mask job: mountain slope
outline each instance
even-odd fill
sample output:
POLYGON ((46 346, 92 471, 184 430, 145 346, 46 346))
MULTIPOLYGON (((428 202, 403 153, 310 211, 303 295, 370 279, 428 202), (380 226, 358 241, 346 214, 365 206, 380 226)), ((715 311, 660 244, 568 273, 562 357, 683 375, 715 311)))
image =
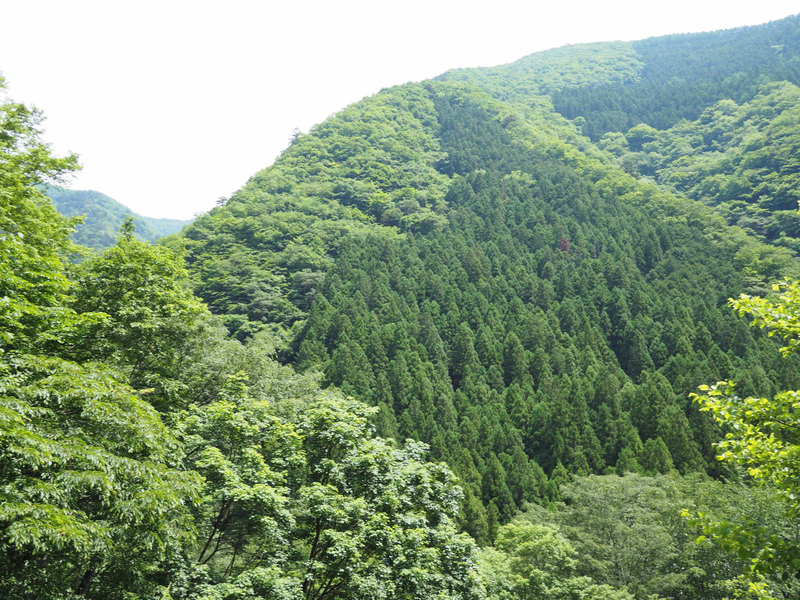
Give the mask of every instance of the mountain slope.
POLYGON ((229 327, 246 335, 264 323, 288 327, 302 317, 326 271, 330 268, 342 238, 371 232, 392 237, 403 231, 429 231, 443 225, 448 177, 434 167, 444 157, 435 134, 438 126, 434 103, 424 85, 413 85, 389 90, 350 107, 295 141, 271 167, 257 174, 222 207, 218 207, 192 224, 186 231, 190 263, 197 276, 199 293, 216 313, 227 315, 229 327))
POLYGON ((663 130, 642 124, 592 140, 582 134, 587 119, 566 119, 552 105, 559 86, 599 81, 613 88, 647 67, 626 44, 583 46, 598 68, 572 63, 569 49, 546 53, 523 63, 556 80, 552 88, 509 88, 440 81, 398 86, 355 104, 296 140, 274 165, 253 177, 234 197, 161 246, 140 242, 125 230, 114 247, 78 265, 68 263, 70 224, 34 184, 74 166, 74 158, 56 159, 37 140, 36 113, 18 105, 0 105, 0 182, 7 181, 0 204, 0 318, 0 429, 8 442, 0 456, 5 504, 0 518, 0 597, 100 598, 417 600, 726 598, 747 588, 761 597, 797 598, 796 494, 793 391, 770 400, 719 396, 706 385, 714 418, 687 399, 698 383, 735 377, 739 394, 765 396, 800 383, 800 353, 793 353, 793 292, 774 305, 750 296, 732 304, 788 338, 782 361, 775 340, 733 316, 725 299, 743 290, 767 295, 775 278, 798 275, 789 214, 797 192, 797 87, 789 82, 766 82, 750 100, 722 100, 663 130), (241 340, 233 340, 189 288, 193 283, 241 340), (758 490, 742 480, 736 465, 773 483, 758 490), (713 445, 725 433, 730 468, 713 445), (697 538, 700 529, 729 543, 697 538), (300 376, 275 358, 307 371, 300 376))
POLYGON ((594 140, 609 131, 624 131, 639 123, 646 123, 657 128, 668 128, 683 118, 696 119, 706 107, 728 97, 738 102, 749 100, 757 93, 759 85, 768 81, 787 81, 800 84, 800 14, 767 24, 705 33, 662 36, 634 42, 612 42, 571 46, 534 54, 507 65, 490 68, 453 70, 442 75, 440 79, 464 81, 485 89, 498 99, 525 102, 531 94, 549 94, 557 111, 568 118, 583 117, 583 131, 594 140))
POLYGON ((87 190, 70 190, 56 186, 46 186, 45 193, 51 197, 60 213, 66 216, 85 216, 84 222, 78 226, 73 237, 74 241, 82 245, 97 249, 108 248, 116 243, 120 227, 128 218, 132 218, 136 227, 136 233, 139 238, 151 242, 179 231, 191 221, 184 220, 145 217, 137 214, 111 198, 99 192, 87 190))
POLYGON ((797 223, 797 170, 796 166, 797 86, 800 81, 800 14, 762 25, 707 33, 664 36, 633 42, 615 42, 569 46, 531 55, 511 64, 490 68, 453 70, 438 79, 470 82, 531 116, 538 105, 546 105, 573 121, 575 127, 617 157, 625 171, 656 181, 667 189, 714 206, 727 221, 770 243, 800 251, 797 223))
POLYGON ((624 169, 637 175, 654 178, 657 182, 717 208, 727 220, 772 243, 800 251, 800 216, 797 211, 800 194, 800 87, 788 82, 765 83, 753 100, 740 104, 729 99, 720 101, 704 111, 696 121, 683 121, 665 131, 640 124, 624 133, 608 134, 601 141, 601 146, 616 155, 624 169))
POLYGON ((253 177, 230 201, 186 228, 185 237, 199 292, 242 338, 264 327, 281 333, 289 345, 284 357, 303 367, 324 370, 326 381, 381 408, 375 422, 381 434, 422 439, 455 469, 467 489, 465 525, 478 540, 492 539, 498 523, 508 519, 528 500, 554 497, 560 473, 668 469, 718 471, 711 444, 720 433, 688 403, 685 395, 701 382, 734 375, 748 390, 768 392, 796 381, 796 365, 781 363, 767 337, 755 336, 725 308, 725 299, 745 289, 757 289, 794 267, 789 252, 760 243, 697 202, 681 198, 628 175, 544 103, 521 108, 502 103, 466 85, 434 82, 392 88, 352 106, 302 137, 271 167, 253 177))
POLYGON ((382 407, 379 429, 387 435, 418 438, 432 444, 434 456, 447 460, 467 484, 470 499, 482 500, 486 513, 474 502, 468 528, 480 540, 490 536, 492 520, 508 520, 523 503, 552 494, 543 473, 624 470, 641 461, 647 470, 657 470, 644 448, 665 447, 669 462, 682 471, 717 469, 709 444, 719 435, 685 400, 698 381, 733 376, 756 389, 795 377, 775 356, 772 343, 754 337, 724 308, 724 299, 747 286, 740 250, 733 238, 717 244, 710 240, 726 228, 682 219, 653 218, 653 213, 672 209, 665 198, 610 169, 579 157, 559 156, 557 147, 518 147, 493 114, 465 101, 442 100, 440 122, 449 164, 461 165, 446 198, 451 210, 447 229, 401 240, 359 240, 344 244, 295 346, 300 366, 324 366, 327 381, 382 407))

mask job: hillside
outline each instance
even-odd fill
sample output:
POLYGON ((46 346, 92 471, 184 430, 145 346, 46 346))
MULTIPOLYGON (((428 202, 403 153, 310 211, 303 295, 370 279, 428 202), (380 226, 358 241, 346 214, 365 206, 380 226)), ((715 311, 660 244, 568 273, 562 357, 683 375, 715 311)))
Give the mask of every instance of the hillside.
POLYGON ((762 25, 698 34, 673 35, 632 42, 615 42, 569 46, 530 55, 510 64, 491 68, 452 70, 440 76, 439 80, 468 82, 528 113, 531 105, 545 103, 574 123, 577 129, 617 157, 625 171, 654 180, 668 189, 716 207, 725 220, 772 244, 798 251, 796 219, 797 89, 800 78, 800 14, 762 25))
POLYGON ((631 42, 615 42, 569 46, 531 55, 508 65, 492 68, 452 70, 439 79, 468 82, 484 89, 499 99, 525 103, 532 94, 548 95, 558 112, 570 119, 582 117, 582 131, 595 140, 608 131, 624 131, 642 122, 660 129, 668 128, 682 119, 696 119, 704 109, 721 100, 747 101, 755 96, 761 84, 771 81, 787 81, 800 84, 800 14, 782 20, 760 25, 706 33, 672 35, 631 42))
POLYGON ((660 130, 641 124, 624 133, 608 133, 601 139, 600 145, 617 156, 621 166, 628 172, 653 179, 662 185, 716 208, 728 221, 771 243, 800 251, 798 205, 800 198, 800 136, 797 131, 800 120, 800 88, 788 82, 773 82, 762 85, 754 99, 738 104, 731 99, 722 100, 709 107, 694 121, 683 121, 668 129, 660 130))
POLYGON ((230 201, 194 223, 184 232, 198 292, 242 340, 265 328, 287 341, 283 358, 304 368, 324 371, 325 381, 380 408, 375 423, 382 435, 423 440, 456 471, 467 489, 465 526, 479 541, 492 540, 498 523, 507 521, 527 502, 554 498, 558 474, 640 470, 721 473, 711 445, 721 434, 686 398, 699 382, 734 376, 751 393, 768 393, 795 383, 796 367, 779 359, 770 340, 754 334, 726 308, 725 299, 744 291, 763 291, 767 282, 797 269, 789 252, 760 243, 701 204, 631 176, 554 111, 543 96, 531 96, 528 104, 502 102, 469 85, 430 81, 389 89, 350 107, 298 139, 273 166, 254 176, 230 201))
POLYGON ((99 192, 87 190, 69 190, 61 187, 49 185, 44 189, 48 196, 52 198, 58 211, 67 217, 84 216, 84 222, 78 226, 72 238, 76 243, 95 249, 103 249, 113 246, 118 239, 120 227, 127 219, 132 218, 136 228, 136 234, 140 239, 153 242, 161 238, 178 232, 191 221, 183 220, 146 217, 137 214, 111 198, 99 192))

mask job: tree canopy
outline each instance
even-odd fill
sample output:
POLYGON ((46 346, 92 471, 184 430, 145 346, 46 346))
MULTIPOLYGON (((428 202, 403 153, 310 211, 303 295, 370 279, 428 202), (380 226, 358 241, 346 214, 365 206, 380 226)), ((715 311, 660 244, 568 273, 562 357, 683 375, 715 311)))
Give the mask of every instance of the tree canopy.
MULTIPOLYGON (((745 470, 748 476, 766 489, 774 491, 782 501, 782 512, 778 518, 769 523, 755 524, 749 520, 715 520, 704 514, 699 515, 699 520, 705 523, 707 533, 714 536, 740 554, 750 559, 755 580, 752 586, 766 597, 768 588, 758 577, 777 575, 785 579, 795 576, 800 559, 800 544, 797 540, 795 527, 800 509, 800 474, 796 460, 800 449, 798 410, 800 406, 800 390, 783 390, 769 398, 752 396, 742 397, 737 393, 736 384, 730 380, 702 386, 694 397, 704 411, 709 412, 726 430, 725 438, 718 443, 719 460, 745 470)), ((771 335, 782 337, 786 344, 779 350, 786 357, 795 354, 800 346, 800 283, 793 281, 775 285, 777 296, 770 298, 743 295, 731 302, 732 307, 742 315, 750 315, 754 326, 768 329, 771 335)))

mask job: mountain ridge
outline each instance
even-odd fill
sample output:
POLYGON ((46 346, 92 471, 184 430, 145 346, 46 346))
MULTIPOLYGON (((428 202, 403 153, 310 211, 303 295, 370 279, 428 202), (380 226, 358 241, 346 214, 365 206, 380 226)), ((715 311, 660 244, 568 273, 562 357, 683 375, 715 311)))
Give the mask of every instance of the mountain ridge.
POLYGON ((682 118, 696 118, 703 108, 728 96, 739 102, 755 94, 753 81, 763 77, 800 83, 800 14, 763 24, 709 32, 666 35, 630 42, 605 42, 567 46, 532 54, 506 65, 484 68, 451 70, 439 76, 442 80, 455 79, 470 81, 501 99, 513 100, 534 93, 545 93, 550 96, 557 111, 569 118, 584 117, 586 134, 594 140, 609 131, 626 130, 642 121, 660 129, 672 125, 682 118), (573 78, 566 83, 559 81, 560 71, 550 72, 535 70, 537 66, 552 67, 545 57, 555 54, 572 69, 573 78), (582 66, 577 62, 598 58, 582 66), (586 67, 595 67, 595 72, 589 72, 586 67), (606 79, 596 77, 598 70, 606 79), (736 49, 730 43, 735 37, 736 49))
POLYGON ((120 228, 127 219, 133 219, 137 237, 147 241, 154 242, 161 238, 177 233, 192 220, 147 217, 140 215, 105 194, 92 190, 72 190, 57 186, 47 185, 44 192, 50 197, 61 214, 68 217, 84 216, 84 221, 77 226, 72 238, 76 243, 95 249, 103 249, 113 246, 117 241, 120 228))

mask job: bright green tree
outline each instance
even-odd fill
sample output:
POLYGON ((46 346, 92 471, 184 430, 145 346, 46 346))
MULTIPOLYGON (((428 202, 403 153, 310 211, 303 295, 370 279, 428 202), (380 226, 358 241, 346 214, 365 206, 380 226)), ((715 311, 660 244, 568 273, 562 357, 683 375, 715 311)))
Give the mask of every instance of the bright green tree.
POLYGON ((210 315, 204 304, 194 296, 189 285, 188 276, 182 257, 170 249, 138 240, 133 235, 133 224, 130 220, 128 229, 124 227, 117 245, 86 261, 78 267, 73 308, 82 313, 101 311, 108 316, 88 331, 72 340, 71 354, 79 359, 103 360, 114 363, 127 373, 132 384, 138 388, 151 388, 158 394, 150 399, 162 409, 179 400, 184 390, 179 381, 190 357, 194 354, 210 315))
MULTIPOLYGON (((707 532, 752 561, 753 590, 768 596, 768 586, 757 578, 765 576, 787 577, 795 574, 800 563, 800 547, 794 529, 800 510, 800 436, 800 390, 783 391, 770 398, 737 396, 733 381, 722 381, 710 386, 700 386, 701 393, 692 395, 704 411, 709 412, 728 432, 718 446, 720 460, 743 469, 759 484, 774 491, 784 501, 785 519, 768 528, 755 526, 747 522, 705 520, 707 532)), ((800 349, 800 281, 778 283, 773 289, 778 294, 771 298, 744 295, 730 301, 731 305, 741 315, 753 317, 753 325, 769 330, 769 335, 782 337, 785 344, 780 350, 785 357, 794 354, 800 349)))
POLYGON ((615 589, 607 585, 598 585, 588 577, 578 576, 576 570, 579 560, 578 554, 572 545, 555 527, 516 521, 500 527, 495 547, 484 550, 480 556, 479 568, 491 597, 500 600, 590 600, 603 598, 610 600, 632 600, 632 596, 624 590, 615 589))
MULTIPOLYGON (((30 351, 36 345, 47 343, 58 344, 66 332, 76 325, 76 316, 64 307, 71 286, 63 271, 65 258, 72 248, 69 239, 72 228, 71 222, 58 214, 50 201, 36 186, 64 174, 78 166, 75 157, 57 158, 51 155, 49 149, 38 137, 41 115, 20 103, 0 102, 0 351, 30 351)), ((4 91, 4 80, 0 77, 0 96, 4 91)))
POLYGON ((69 306, 73 287, 67 276, 66 257, 73 248, 68 240, 72 224, 57 213, 36 186, 76 166, 74 157, 55 159, 37 136, 38 114, 17 103, 0 104, 0 573, 0 594, 5 598, 118 598, 123 592, 150 594, 158 585, 160 564, 192 536, 193 527, 186 508, 196 489, 197 475, 180 470, 181 447, 151 406, 127 386, 123 374, 97 363, 78 364, 59 358, 87 327, 104 321, 102 314, 80 314, 69 306))
POLYGON ((221 401, 188 410, 183 424, 190 461, 207 481, 199 522, 201 533, 197 549, 191 553, 187 575, 177 579, 171 592, 175 598, 261 598, 252 587, 284 591, 266 597, 313 600, 346 599, 481 599, 481 587, 473 567, 474 542, 456 531, 454 520, 460 508, 461 494, 446 466, 423 462, 425 446, 414 441, 400 446, 372 436, 368 418, 373 411, 357 401, 340 399, 310 400, 294 424, 277 418, 267 403, 252 401, 235 378, 221 401), (180 582, 193 581, 186 589, 180 582))
POLYGON ((8 599, 39 598, 116 598, 121 591, 144 593, 156 587, 159 564, 192 536, 193 527, 185 506, 195 495, 199 477, 179 469, 181 448, 153 408, 118 379, 118 374, 100 365, 83 366, 51 357, 25 355, 7 358, 0 367, 0 570, 0 595, 8 599))

